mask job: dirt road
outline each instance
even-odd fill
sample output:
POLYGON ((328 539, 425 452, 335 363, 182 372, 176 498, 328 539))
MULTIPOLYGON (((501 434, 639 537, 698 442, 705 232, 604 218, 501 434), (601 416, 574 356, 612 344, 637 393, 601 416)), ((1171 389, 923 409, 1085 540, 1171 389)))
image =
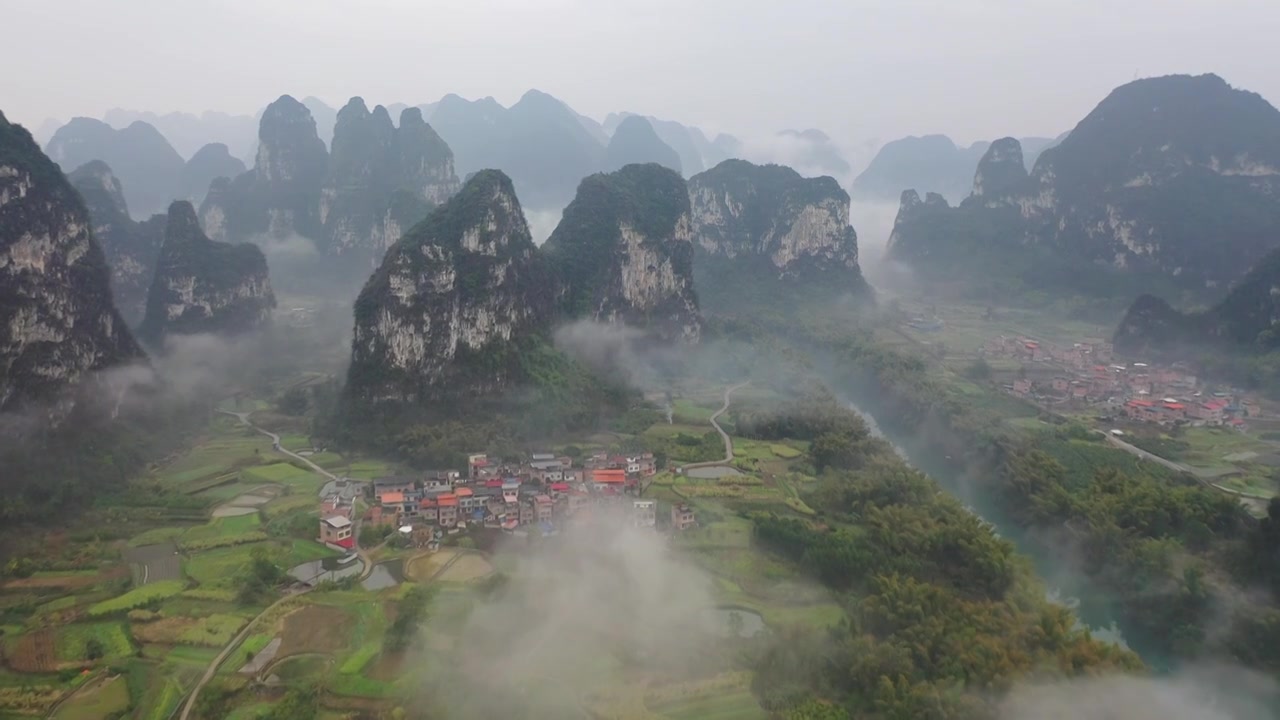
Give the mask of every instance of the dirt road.
POLYGON ((717 421, 731 406, 731 397, 734 392, 750 384, 749 380, 725 389, 723 406, 711 416, 710 423, 721 437, 724 445, 725 457, 721 460, 689 464, 682 467, 683 470, 731 464, 734 459, 734 454, 732 440, 726 431, 721 427, 717 421))

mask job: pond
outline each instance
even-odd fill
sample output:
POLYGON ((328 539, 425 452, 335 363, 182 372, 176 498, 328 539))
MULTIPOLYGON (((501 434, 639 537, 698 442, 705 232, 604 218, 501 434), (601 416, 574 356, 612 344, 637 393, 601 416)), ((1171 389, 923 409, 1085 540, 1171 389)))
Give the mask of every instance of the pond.
POLYGON ((325 581, 336 581, 346 577, 357 576, 363 571, 364 563, 353 555, 343 557, 326 558, 301 564, 291 569, 289 573, 293 578, 301 582, 313 585, 325 581))
POLYGON ((397 559, 375 565, 370 574, 361 584, 365 590, 376 591, 396 586, 404 582, 403 560, 397 559))
POLYGON ((725 477, 739 476, 743 474, 733 467, 723 466, 713 466, 709 467, 694 468, 686 470, 686 475, 693 478, 700 479, 713 479, 725 477))
POLYGON ((767 627, 761 615, 753 610, 732 606, 710 607, 702 611, 703 617, 712 630, 723 636, 745 638, 753 637, 765 631, 767 627))

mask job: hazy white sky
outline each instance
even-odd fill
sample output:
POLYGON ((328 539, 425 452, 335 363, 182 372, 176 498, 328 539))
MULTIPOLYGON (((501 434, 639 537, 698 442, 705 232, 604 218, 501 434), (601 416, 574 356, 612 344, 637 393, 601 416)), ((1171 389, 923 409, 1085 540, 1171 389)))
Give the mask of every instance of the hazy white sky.
POLYGON ((1216 72, 1230 82, 1280 103, 1280 0, 376 0, 0 0, 0 35, 9 64, 0 79, 0 108, 14 120, 35 126, 48 117, 97 116, 109 108, 253 113, 279 94, 316 95, 337 106, 356 93, 372 103, 425 103, 451 91, 470 98, 491 95, 507 105, 532 86, 556 95, 584 114, 600 118, 612 110, 633 110, 750 136, 789 127, 819 127, 847 144, 939 131, 965 141, 1008 135, 1053 135, 1070 127, 1113 87, 1141 75, 1216 72))

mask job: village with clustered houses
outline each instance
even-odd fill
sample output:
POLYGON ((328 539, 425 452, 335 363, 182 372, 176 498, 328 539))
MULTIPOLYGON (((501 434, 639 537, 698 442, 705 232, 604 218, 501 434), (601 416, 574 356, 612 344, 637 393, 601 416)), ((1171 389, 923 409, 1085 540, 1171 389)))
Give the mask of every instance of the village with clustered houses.
POLYGON ((1186 366, 1178 364, 1167 366, 1137 361, 1125 362, 1116 360, 1111 342, 1087 338, 1068 346, 1039 341, 1024 337, 1001 335, 983 345, 981 358, 1005 359, 1044 364, 1059 371, 1050 377, 1035 379, 1025 376, 1016 378, 1004 386, 1009 393, 1052 409, 1088 410, 1101 417, 1167 426, 1178 424, 1245 429, 1250 418, 1261 418, 1262 410, 1257 399, 1235 388, 1210 386, 1186 366))
MULTIPOLYGON (((498 529, 518 536, 555 534, 568 523, 590 519, 594 510, 624 511, 635 528, 658 529, 657 501, 640 497, 646 483, 659 472, 653 452, 624 455, 597 452, 576 465, 572 457, 536 452, 520 463, 499 462, 479 453, 468 456, 467 471, 443 470, 380 477, 368 482, 341 480, 326 485, 321 502, 319 541, 339 551, 354 550, 356 520, 370 527, 387 527, 406 537, 412 546, 437 550, 444 535, 475 527, 498 529), (357 519, 358 501, 366 507, 357 519)), ((688 504, 672 504, 669 521, 662 525, 676 532, 696 526, 695 512, 688 504)))

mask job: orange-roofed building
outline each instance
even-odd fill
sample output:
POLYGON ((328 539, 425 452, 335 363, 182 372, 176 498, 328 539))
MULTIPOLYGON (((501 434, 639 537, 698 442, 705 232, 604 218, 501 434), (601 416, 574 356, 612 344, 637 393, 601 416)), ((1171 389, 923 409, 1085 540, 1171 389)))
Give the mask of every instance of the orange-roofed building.
POLYGON ((402 505, 405 501, 405 494, 402 492, 386 492, 381 495, 380 498, 381 503, 385 506, 392 505, 402 505))
POLYGON ((591 471, 591 476, 592 482, 599 484, 614 485, 621 485, 626 483, 626 473, 625 469, 599 469, 591 471))
POLYGON ((438 507, 438 521, 440 525, 447 527, 452 527, 457 524, 459 499, 454 493, 437 495, 435 499, 438 507))

